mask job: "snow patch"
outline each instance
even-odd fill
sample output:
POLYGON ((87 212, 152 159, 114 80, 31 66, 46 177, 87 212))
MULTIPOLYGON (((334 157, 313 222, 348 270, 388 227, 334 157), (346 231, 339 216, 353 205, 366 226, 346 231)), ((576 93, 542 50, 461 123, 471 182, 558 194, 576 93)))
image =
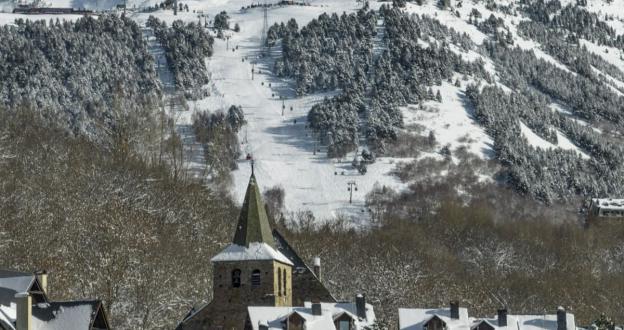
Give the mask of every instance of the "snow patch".
POLYGON ((520 126, 522 134, 528 141, 529 145, 544 150, 554 149, 573 150, 577 152, 581 157, 585 159, 589 159, 590 157, 578 147, 571 142, 565 135, 558 131, 556 132, 558 141, 558 144, 556 145, 542 138, 536 134, 527 126, 520 120, 520 126))
POLYGON ((237 245, 238 244, 231 244, 211 259, 212 262, 235 261, 260 260, 274 260, 292 266, 292 262, 280 252, 265 243, 255 242, 249 244, 249 247, 237 245))
POLYGON ((490 159, 493 155, 493 140, 486 134, 484 129, 475 121, 472 107, 466 97, 463 90, 444 81, 439 88, 434 88, 434 94, 438 89, 442 97, 443 103, 439 103, 435 101, 429 101, 424 103, 425 110, 418 110, 416 106, 412 106, 403 108, 404 121, 406 125, 417 124, 426 127, 428 130, 424 133, 428 135, 429 131, 433 131, 437 142, 442 146, 450 144, 453 149, 462 146, 466 146, 469 151, 486 159, 490 159))

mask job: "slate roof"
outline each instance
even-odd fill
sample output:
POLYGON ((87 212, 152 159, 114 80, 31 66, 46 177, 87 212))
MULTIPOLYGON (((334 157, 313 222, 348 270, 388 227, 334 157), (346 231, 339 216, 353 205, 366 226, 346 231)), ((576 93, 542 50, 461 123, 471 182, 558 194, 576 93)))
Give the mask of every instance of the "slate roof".
MULTIPOLYGON (((22 292, 32 292, 34 291, 41 292, 40 285, 36 277, 33 273, 28 273, 5 270, 0 270, 0 305, 6 306, 10 306, 11 304, 16 302, 15 295, 22 292)), ((41 293, 36 296, 37 299, 45 301, 45 294, 41 293)))
POLYGON ((304 299, 310 299, 313 297, 307 296, 307 297, 302 293, 314 293, 315 297, 326 302, 338 302, 323 283, 290 245, 282 235, 277 230, 273 230, 273 235, 278 251, 288 258, 294 264, 293 267, 294 276, 292 277, 293 289, 293 304, 301 304, 304 299), (314 279, 314 281, 307 281, 303 279, 305 277, 310 277, 314 279), (301 302, 295 302, 301 298, 301 302))
MULTIPOLYGON (((543 314, 541 315, 508 315, 508 328, 510 327, 514 330, 557 330, 557 314, 543 314)), ((566 313, 566 330, 576 330, 576 327, 574 314, 570 313, 566 313)))
POLYGON ((32 315, 32 330, 40 330, 107 329, 108 327, 105 314, 100 300, 68 301, 58 302, 48 301, 46 294, 42 290, 35 274, 4 270, 0 270, 0 329, 15 330, 17 300, 15 294, 27 292, 33 296, 32 315))
POLYGON ((234 245, 247 246, 253 242, 260 242, 265 243, 272 247, 276 247, 272 236, 271 229, 268 218, 261 195, 260 188, 256 180, 255 175, 252 174, 248 186, 236 229, 235 235, 233 241, 234 245))
POLYGON ((277 249, 271 228, 258 185, 254 174, 252 173, 248 186, 242 208, 240 213, 234 238, 232 243, 211 259, 212 262, 233 261, 262 260, 275 260, 292 266, 294 264, 277 249))
MULTIPOLYGON (((496 330, 557 330, 557 314, 528 315, 519 315, 507 314, 507 326, 502 327, 498 325, 498 317, 490 318, 476 318, 468 316, 468 312, 466 308, 460 308, 460 320, 450 320, 450 308, 442 308, 440 309, 399 309, 399 330, 422 330, 424 324, 428 322, 432 317, 437 316, 447 324, 447 330, 459 330, 472 329, 482 322, 486 322, 496 330)), ((575 322, 575 316, 571 313, 566 313, 566 322, 567 330, 577 330, 575 322)))
POLYGON ((399 328, 402 330, 423 330, 423 325, 436 316, 446 323, 447 327, 447 330, 471 330, 472 321, 468 315, 468 310, 465 308, 459 308, 459 319, 450 319, 450 308, 426 309, 405 309, 401 308, 399 311, 399 328))
POLYGON ((54 302, 37 304, 33 305, 32 311, 33 317, 33 330, 49 330, 90 329, 100 309, 101 303, 96 300, 87 300, 85 301, 76 301, 54 302))
POLYGON ((28 292, 36 279, 35 274, 4 270, 0 270, 0 305, 9 306, 11 302, 15 302, 15 294, 22 292, 28 292))
POLYGON ((348 315, 355 320, 355 330, 361 330, 365 327, 373 324, 375 320, 374 310, 372 305, 366 303, 366 319, 359 319, 356 315, 356 307, 354 303, 321 303, 322 315, 316 316, 312 314, 312 303, 306 302, 304 307, 266 307, 252 306, 248 307, 248 313, 251 324, 253 330, 259 330, 259 324, 268 324, 270 330, 283 330, 282 322, 295 312, 305 320, 305 329, 310 330, 324 330, 335 329, 334 320, 344 314, 348 315))

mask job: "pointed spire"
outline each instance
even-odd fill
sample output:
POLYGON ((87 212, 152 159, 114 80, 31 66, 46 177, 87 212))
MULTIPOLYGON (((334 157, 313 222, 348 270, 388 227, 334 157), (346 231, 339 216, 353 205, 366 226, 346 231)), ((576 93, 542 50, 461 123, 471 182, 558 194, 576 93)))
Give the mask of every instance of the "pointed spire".
POLYGON ((255 175, 252 173, 247 189, 245 197, 239 218, 233 243, 242 246, 249 246, 249 243, 256 242, 266 243, 272 247, 275 247, 271 229, 268 218, 260 192, 260 189, 256 181, 255 175))

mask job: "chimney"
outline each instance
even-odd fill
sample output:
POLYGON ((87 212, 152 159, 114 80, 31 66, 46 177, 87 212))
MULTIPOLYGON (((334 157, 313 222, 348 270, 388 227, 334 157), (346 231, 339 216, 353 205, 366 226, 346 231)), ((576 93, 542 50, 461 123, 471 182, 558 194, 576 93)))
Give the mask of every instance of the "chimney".
POLYGON ((312 302, 312 315, 317 316, 321 316, 322 314, 322 310, 321 306, 320 299, 314 299, 312 302))
POLYGON ((321 261, 320 257, 315 257, 313 261, 313 270, 316 276, 319 280, 320 282, 321 278, 321 261))
POLYGON ((567 330, 566 309, 561 306, 559 306, 557 310, 557 330, 567 330))
POLYGON ((16 310, 16 330, 32 330, 32 298, 28 292, 24 292, 22 293, 16 293, 15 297, 17 301, 16 310))
POLYGON ((457 301, 451 301, 450 304, 450 318, 453 319, 459 319, 459 302, 457 301))
POLYGON ((507 316, 508 312, 506 308, 502 308, 504 309, 498 309, 497 313, 498 315, 498 326, 501 327, 506 327, 507 325, 507 316))
POLYGON ((48 295, 48 274, 46 270, 43 270, 35 272, 36 277, 41 287, 41 289, 45 295, 48 295))
POLYGON ((366 313, 366 299, 364 294, 358 294, 355 299, 356 305, 356 313, 358 317, 358 318, 365 319, 367 318, 366 313))

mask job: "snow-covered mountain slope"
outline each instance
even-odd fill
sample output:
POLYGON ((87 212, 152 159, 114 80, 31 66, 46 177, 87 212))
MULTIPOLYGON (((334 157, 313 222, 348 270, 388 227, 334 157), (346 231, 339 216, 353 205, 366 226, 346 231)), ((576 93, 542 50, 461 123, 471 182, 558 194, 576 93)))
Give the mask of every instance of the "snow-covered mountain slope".
MULTIPOLYGON (((193 112, 224 110, 231 105, 242 105, 248 122, 239 135, 243 157, 238 163, 240 169, 233 171, 233 194, 239 197, 243 194, 251 169, 245 156, 250 153, 255 160, 255 170, 262 187, 282 186, 286 192, 285 201, 287 209, 292 212, 311 210, 317 218, 326 219, 344 215, 353 219, 359 224, 368 218, 365 203, 366 194, 377 184, 401 190, 408 186, 390 174, 398 162, 413 160, 382 157, 368 167, 368 171, 364 176, 351 166, 353 151, 342 159, 331 160, 326 157, 326 148, 316 146, 313 132, 307 128, 307 115, 310 109, 332 93, 314 93, 301 97, 296 96, 293 80, 276 77, 272 72, 274 60, 282 55, 278 47, 274 47, 269 57, 260 58, 264 11, 260 8, 243 9, 259 1, 237 0, 222 0, 200 1, 179 1, 189 6, 190 12, 180 12, 176 17, 171 10, 161 10, 151 13, 130 12, 131 17, 143 25, 151 14, 169 23, 175 20, 198 21, 200 12, 212 19, 217 12, 226 11, 230 17, 230 25, 239 24, 240 32, 226 31, 227 39, 215 39, 214 55, 206 60, 211 81, 208 87, 211 96, 190 103, 191 111, 177 114, 178 124, 190 126, 193 112), (350 181, 357 183, 358 190, 353 192, 353 203, 349 203, 350 193, 347 189, 350 181), (280 96, 285 97, 283 112, 280 96), (252 66, 256 71, 252 81, 252 66)), ((442 102, 428 101, 421 104, 402 107, 406 127, 416 124, 426 129, 420 134, 428 135, 432 131, 440 146, 449 145, 452 150, 464 146, 473 153, 487 159, 495 157, 493 139, 475 117, 475 111, 465 93, 469 83, 490 84, 457 74, 453 80, 461 80, 461 87, 444 81, 441 86, 432 86, 434 93, 440 91, 442 102)), ((515 46, 531 51, 537 57, 574 76, 578 74, 574 69, 559 60, 537 41, 521 36, 519 23, 530 19, 521 13, 516 15, 500 10, 502 6, 511 5, 517 14, 517 1, 496 1, 498 7, 487 6, 487 1, 451 1, 453 10, 440 8, 437 1, 430 0, 421 5, 409 2, 402 10, 408 14, 427 15, 437 20, 443 25, 469 37, 479 47, 492 40, 492 36, 481 31, 471 20, 472 13, 478 10, 483 20, 494 14, 507 29, 515 46)), ((277 6, 267 9, 268 26, 295 18, 300 28, 323 13, 349 13, 357 11, 363 4, 354 0, 310 0, 306 6, 277 6)), ((522 121, 517 120, 522 134, 531 145, 546 149, 574 150, 583 159, 591 159, 592 155, 561 131, 555 130, 557 143, 546 140, 522 121)), ((624 34, 624 3, 618 0, 608 3, 602 0, 590 0, 585 9, 603 16, 613 16, 607 22, 617 33, 624 34)), ((491 84, 501 88, 509 94, 517 90, 505 84, 492 59, 482 50, 463 51, 455 45, 450 45, 451 50, 469 62, 481 61, 494 80, 491 84)), ((624 57, 621 49, 598 44, 582 38, 579 42, 590 52, 619 69, 624 71, 624 57)), ((49 0, 51 5, 98 9, 110 9, 117 3, 112 0, 49 0)), ((594 71, 603 75, 611 89, 620 94, 624 92, 624 79, 594 67, 594 71)), ((157 0, 128 0, 127 8, 139 8, 159 4, 157 0)), ((566 116, 595 129, 598 135, 603 132, 570 111, 566 116)), ((0 23, 6 24, 18 16, 4 13, 0 17, 0 23)), ((194 157, 190 162, 193 168, 201 168, 201 157, 194 157)), ((388 2, 370 2, 371 9, 377 9, 388 2)), ((424 46, 435 40, 418 40, 424 46)), ((563 0, 562 5, 576 2, 572 0, 563 0)))

